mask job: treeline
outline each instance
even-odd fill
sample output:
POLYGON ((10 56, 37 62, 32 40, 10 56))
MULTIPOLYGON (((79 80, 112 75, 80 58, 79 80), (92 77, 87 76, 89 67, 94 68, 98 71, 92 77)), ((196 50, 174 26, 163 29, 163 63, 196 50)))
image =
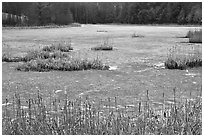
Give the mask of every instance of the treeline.
POLYGON ((165 23, 188 24, 202 24, 202 2, 2 2, 2 11, 6 13, 17 15, 25 15, 28 19, 27 25, 40 25, 55 24, 62 25, 69 24, 75 22, 86 24, 87 23, 91 24, 100 23, 113 23, 136 24, 161 24, 165 23))

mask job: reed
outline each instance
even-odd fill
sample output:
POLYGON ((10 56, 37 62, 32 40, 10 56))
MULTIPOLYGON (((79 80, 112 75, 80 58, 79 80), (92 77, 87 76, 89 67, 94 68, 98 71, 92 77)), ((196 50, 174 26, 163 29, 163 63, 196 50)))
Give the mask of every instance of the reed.
POLYGON ((159 113, 160 111, 152 107, 148 91, 147 92, 147 100, 138 102, 133 111, 128 111, 128 106, 123 107, 126 109, 120 108, 117 102, 118 98, 108 98, 107 101, 103 100, 99 100, 99 102, 92 103, 92 100, 87 97, 86 99, 80 98, 69 100, 68 97, 67 92, 64 92, 64 99, 60 99, 52 95, 49 96, 50 99, 45 98, 38 92, 36 96, 28 99, 29 100, 23 100, 21 96, 15 93, 13 100, 6 99, 2 107, 2 131, 3 135, 134 135, 159 135, 163 134, 170 135, 202 135, 202 101, 200 97, 193 99, 187 99, 183 102, 178 102, 176 95, 176 88, 173 91, 173 105, 163 107, 161 113, 159 113), (107 107, 101 107, 105 105, 103 102, 107 103, 107 107))

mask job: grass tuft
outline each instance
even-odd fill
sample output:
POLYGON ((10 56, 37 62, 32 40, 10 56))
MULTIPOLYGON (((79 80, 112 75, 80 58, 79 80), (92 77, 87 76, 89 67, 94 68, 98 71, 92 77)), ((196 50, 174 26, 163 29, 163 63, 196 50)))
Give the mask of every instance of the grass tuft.
POLYGON ((95 51, 100 50, 113 50, 113 43, 108 39, 110 38, 107 38, 101 42, 98 46, 90 48, 92 49, 90 50, 97 50, 95 51))
POLYGON ((47 46, 43 47, 43 49, 41 50, 51 52, 58 50, 62 52, 69 52, 69 51, 74 49, 71 47, 71 43, 68 43, 68 44, 66 42, 62 43, 52 44, 51 46, 47 46))
MULTIPOLYGON (((173 46, 169 51, 167 56, 167 60, 165 62, 165 68, 170 69, 178 69, 183 70, 189 68, 197 67, 201 67, 202 65, 202 55, 199 48, 197 47, 196 49, 194 46, 189 49, 188 47, 185 47, 186 51, 180 47, 178 46, 173 46)), ((199 45, 194 45, 197 46, 199 45)))

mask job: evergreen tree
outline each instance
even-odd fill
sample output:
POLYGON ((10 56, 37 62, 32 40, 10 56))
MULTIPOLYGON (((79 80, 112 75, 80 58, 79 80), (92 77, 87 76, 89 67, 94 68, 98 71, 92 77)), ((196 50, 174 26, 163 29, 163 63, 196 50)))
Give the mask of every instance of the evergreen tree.
MULTIPOLYGON (((178 2, 130 2, 132 3, 126 2, 121 3, 119 2, 85 2, 87 3, 79 2, 19 2, 2 2, 2 10, 3 12, 19 16, 24 15, 28 17, 28 25, 46 25, 52 23, 61 25, 68 24, 74 22, 85 23, 123 23, 130 24, 128 23, 137 24, 168 23, 189 24, 202 24, 202 2, 184 2, 186 3, 178 2)), ((7 21, 3 20, 3 24, 16 25, 16 19, 14 20, 13 16, 9 14, 7 21)))

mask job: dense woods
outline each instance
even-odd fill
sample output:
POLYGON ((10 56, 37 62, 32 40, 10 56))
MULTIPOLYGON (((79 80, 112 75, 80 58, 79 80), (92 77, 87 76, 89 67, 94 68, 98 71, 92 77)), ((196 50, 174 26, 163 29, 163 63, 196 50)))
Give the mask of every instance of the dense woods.
MULTIPOLYGON (((86 24, 87 23, 91 24, 100 23, 113 23, 136 24, 161 24, 165 23, 188 24, 202 24, 202 3, 200 2, 153 2, 65 2, 2 2, 2 12, 20 16, 24 15, 28 18, 27 25, 45 25, 52 24, 65 25, 70 23, 75 22, 86 24)), ((8 22, 3 22, 3 25, 8 25, 8 22)), ((15 25, 18 23, 11 23, 10 24, 15 25)))

